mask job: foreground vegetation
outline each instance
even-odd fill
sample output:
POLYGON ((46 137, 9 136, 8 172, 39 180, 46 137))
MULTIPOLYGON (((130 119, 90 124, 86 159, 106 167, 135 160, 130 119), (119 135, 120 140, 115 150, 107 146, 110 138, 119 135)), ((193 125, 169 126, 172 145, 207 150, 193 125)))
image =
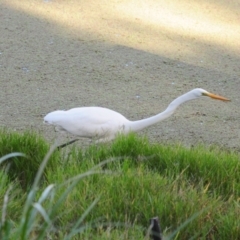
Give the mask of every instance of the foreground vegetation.
POLYGON ((120 136, 112 143, 90 146, 86 149, 72 146, 65 150, 57 151, 35 133, 27 132, 22 134, 1 130, 0 145, 0 204, 1 208, 0 239, 129 239, 144 239, 149 225, 149 219, 155 216, 159 216, 165 239, 240 239, 240 223, 239 219, 240 211, 240 166, 239 155, 230 151, 221 151, 215 147, 209 147, 199 146, 189 149, 180 145, 168 145, 150 144, 146 138, 140 138, 133 134, 126 137, 120 136))

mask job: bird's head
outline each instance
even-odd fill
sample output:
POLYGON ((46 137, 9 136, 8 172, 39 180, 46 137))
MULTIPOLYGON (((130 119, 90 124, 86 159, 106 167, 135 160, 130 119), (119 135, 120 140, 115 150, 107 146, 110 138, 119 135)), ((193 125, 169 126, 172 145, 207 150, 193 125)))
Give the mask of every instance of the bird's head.
POLYGON ((65 113, 65 111, 60 110, 56 110, 58 111, 51 112, 47 114, 44 118, 44 122, 45 124, 49 124, 49 125, 53 124, 53 125, 58 123, 58 122, 62 120, 65 113))
POLYGON ((214 94, 209 92, 205 90, 200 88, 195 88, 197 89, 192 90, 193 94, 197 97, 206 96, 211 98, 214 99, 225 101, 230 101, 230 99, 228 99, 219 95, 214 94))

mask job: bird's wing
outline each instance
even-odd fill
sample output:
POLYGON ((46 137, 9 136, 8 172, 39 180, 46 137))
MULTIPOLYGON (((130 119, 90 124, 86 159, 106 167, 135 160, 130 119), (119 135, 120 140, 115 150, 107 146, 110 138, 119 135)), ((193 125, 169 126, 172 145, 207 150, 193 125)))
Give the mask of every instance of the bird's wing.
POLYGON ((109 109, 104 108, 92 107, 88 107, 84 108, 79 108, 71 109, 67 111, 61 124, 61 128, 62 127, 73 134, 83 137, 90 137, 97 136, 101 137, 104 135, 115 134, 121 124, 123 124, 128 121, 125 117, 118 113, 109 109))
POLYGON ((122 115, 119 113, 112 110, 106 108, 96 107, 83 107, 81 108, 74 108, 67 111, 65 111, 69 117, 69 118, 73 119, 77 119, 81 120, 83 119, 89 121, 93 124, 104 124, 109 121, 119 121, 119 120, 123 121, 127 119, 122 115))

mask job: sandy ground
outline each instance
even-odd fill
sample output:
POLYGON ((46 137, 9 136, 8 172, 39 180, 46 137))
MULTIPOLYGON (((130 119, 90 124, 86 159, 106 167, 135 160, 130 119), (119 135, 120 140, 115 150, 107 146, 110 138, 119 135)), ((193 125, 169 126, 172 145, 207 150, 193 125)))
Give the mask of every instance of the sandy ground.
MULTIPOLYGON (((141 132, 155 142, 181 142, 187 145, 193 145, 199 142, 207 144, 216 144, 229 148, 240 150, 240 98, 239 94, 240 86, 240 0, 212 0, 208 1, 140 0, 67 0, 0 0, 0 85, 0 104, 0 125, 19 131, 27 129, 35 129, 50 141, 60 135, 51 127, 43 124, 43 118, 47 113, 57 109, 66 109, 83 106, 102 106, 116 110, 132 120, 148 117, 163 111, 174 98, 194 88, 199 87, 230 98, 232 102, 226 103, 205 98, 190 102, 180 107, 174 116, 141 132)), ((61 141, 65 141, 67 136, 61 135, 61 141)))

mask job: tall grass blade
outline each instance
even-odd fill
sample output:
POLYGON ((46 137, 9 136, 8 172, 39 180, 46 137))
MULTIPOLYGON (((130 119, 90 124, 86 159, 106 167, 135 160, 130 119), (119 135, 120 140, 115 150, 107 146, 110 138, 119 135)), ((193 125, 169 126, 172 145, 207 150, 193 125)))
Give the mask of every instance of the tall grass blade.
POLYGON ((71 231, 68 236, 67 236, 63 239, 68 240, 69 240, 75 235, 83 231, 84 228, 85 230, 85 227, 82 227, 78 228, 81 223, 83 222, 86 217, 90 212, 96 205, 98 202, 100 198, 99 196, 98 198, 94 200, 91 204, 81 216, 77 222, 75 224, 71 230, 71 231))
POLYGON ((53 145, 52 145, 50 149, 44 159, 41 164, 34 180, 33 187, 32 185, 32 189, 35 189, 38 185, 44 170, 46 166, 48 161, 50 158, 52 154, 55 150, 57 147, 57 145, 55 144, 53 145))
POLYGON ((4 196, 4 200, 2 210, 2 218, 1 220, 3 221, 1 223, 3 226, 6 220, 7 211, 7 207, 9 199, 9 194, 12 189, 12 188, 11 184, 7 191, 5 195, 4 196))
POLYGON ((40 203, 41 204, 49 195, 55 186, 55 184, 51 184, 46 188, 45 188, 38 201, 38 203, 40 203))
POLYGON ((169 240, 173 239, 175 235, 176 235, 183 229, 191 222, 199 216, 205 211, 209 208, 206 208, 201 211, 194 214, 183 223, 173 232, 167 237, 167 240, 169 240))
POLYGON ((56 144, 52 146, 51 147, 49 151, 42 162, 37 173, 30 191, 27 196, 27 199, 25 203, 21 220, 21 224, 20 225, 19 230, 21 234, 21 238, 22 240, 27 239, 29 234, 30 234, 33 229, 35 225, 35 221, 32 220, 31 216, 35 215, 34 211, 32 210, 35 208, 32 208, 35 197, 37 191, 37 187, 39 183, 45 167, 47 163, 50 158, 51 154, 53 153, 56 148, 56 144))
POLYGON ((52 225, 51 221, 45 210, 40 203, 36 202, 38 203, 33 203, 33 207, 41 214, 45 221, 49 226, 52 225))
POLYGON ((0 164, 1 164, 5 161, 11 158, 16 157, 26 157, 26 155, 22 153, 16 152, 14 153, 10 153, 0 158, 0 164))

